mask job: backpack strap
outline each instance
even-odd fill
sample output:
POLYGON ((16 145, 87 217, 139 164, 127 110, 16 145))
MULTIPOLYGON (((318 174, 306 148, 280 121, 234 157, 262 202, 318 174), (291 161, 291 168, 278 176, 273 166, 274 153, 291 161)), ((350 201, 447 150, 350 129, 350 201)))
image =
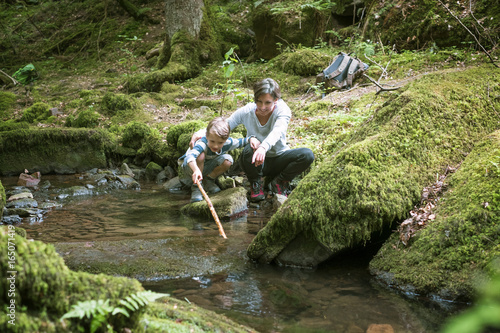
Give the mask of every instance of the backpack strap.
POLYGON ((340 54, 339 52, 339 56, 343 56, 343 58, 341 62, 337 68, 333 71, 331 73, 325 74, 325 78, 330 79, 328 78, 333 78, 337 76, 342 73, 345 69, 349 62, 350 58, 348 55, 341 52, 340 54))
POLYGON ((347 86, 351 87, 352 85, 353 80, 354 76, 354 73, 358 70, 359 60, 353 58, 348 70, 347 79, 347 86))

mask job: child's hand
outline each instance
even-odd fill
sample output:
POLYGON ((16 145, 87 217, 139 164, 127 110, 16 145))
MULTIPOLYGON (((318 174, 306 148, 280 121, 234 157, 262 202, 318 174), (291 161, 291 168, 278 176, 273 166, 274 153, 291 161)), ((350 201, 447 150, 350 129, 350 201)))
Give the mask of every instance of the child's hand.
POLYGON ((249 141, 250 145, 253 150, 255 150, 260 146, 261 142, 256 138, 255 137, 251 137, 249 141))
POLYGON ((201 171, 202 170, 198 170, 200 169, 193 171, 192 178, 193 183, 196 184, 197 182, 201 182, 203 178, 201 171))

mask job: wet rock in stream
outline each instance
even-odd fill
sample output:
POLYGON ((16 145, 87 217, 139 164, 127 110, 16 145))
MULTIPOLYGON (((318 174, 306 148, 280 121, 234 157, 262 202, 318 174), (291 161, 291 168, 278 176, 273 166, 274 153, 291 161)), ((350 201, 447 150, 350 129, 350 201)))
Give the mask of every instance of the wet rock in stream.
POLYGON ((67 266, 74 270, 131 277, 143 281, 153 281, 167 279, 189 277, 237 270, 247 261, 242 259, 242 254, 237 250, 232 250, 222 238, 198 237, 174 237, 166 239, 150 240, 132 240, 110 241, 55 243, 56 250, 64 259, 67 266))

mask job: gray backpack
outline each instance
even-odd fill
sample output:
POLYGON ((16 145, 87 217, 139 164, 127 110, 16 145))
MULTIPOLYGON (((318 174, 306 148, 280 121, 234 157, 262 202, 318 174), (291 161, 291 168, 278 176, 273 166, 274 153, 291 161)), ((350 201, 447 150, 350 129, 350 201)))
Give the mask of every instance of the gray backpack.
POLYGON ((324 88, 351 88, 354 80, 365 72, 369 66, 361 61, 356 57, 352 57, 348 54, 340 52, 334 59, 330 65, 321 73, 316 76, 316 84, 324 82, 324 88))

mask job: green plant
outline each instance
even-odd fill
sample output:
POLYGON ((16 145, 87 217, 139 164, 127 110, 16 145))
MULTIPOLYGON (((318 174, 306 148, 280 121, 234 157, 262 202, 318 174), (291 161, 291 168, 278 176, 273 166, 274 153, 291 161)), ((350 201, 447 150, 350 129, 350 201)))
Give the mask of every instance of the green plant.
POLYGON ((480 296, 478 300, 474 306, 468 310, 457 316, 452 318, 445 326, 442 332, 445 333, 458 333, 485 332, 489 329, 496 329, 500 328, 500 269, 500 261, 497 261, 496 269, 490 281, 479 290, 480 296))
MULTIPOLYGON (((227 94, 234 93, 237 99, 242 96, 240 90, 236 86, 236 84, 241 83, 241 80, 233 80, 231 79, 234 73, 236 68, 236 64, 240 63, 234 55, 234 48, 231 48, 224 56, 225 59, 222 64, 223 71, 226 81, 222 90, 223 95, 221 105, 220 114, 222 117, 222 113, 225 99, 227 94)), ((221 83, 216 85, 222 87, 221 83)))
POLYGON ((316 96, 322 96, 325 92, 324 82, 320 82, 316 84, 312 84, 308 82, 307 84, 309 87, 308 91, 312 89, 316 96))
POLYGON ((83 324, 77 324, 78 330, 82 332, 87 331, 94 333, 105 324, 107 331, 113 332, 113 328, 109 322, 112 316, 115 316, 120 314, 128 318, 131 316, 129 312, 134 312, 139 310, 159 298, 170 295, 148 291, 143 291, 131 295, 119 301, 117 306, 110 305, 110 300, 95 300, 81 301, 71 307, 73 308, 63 315, 59 320, 74 318, 82 320, 83 324))

